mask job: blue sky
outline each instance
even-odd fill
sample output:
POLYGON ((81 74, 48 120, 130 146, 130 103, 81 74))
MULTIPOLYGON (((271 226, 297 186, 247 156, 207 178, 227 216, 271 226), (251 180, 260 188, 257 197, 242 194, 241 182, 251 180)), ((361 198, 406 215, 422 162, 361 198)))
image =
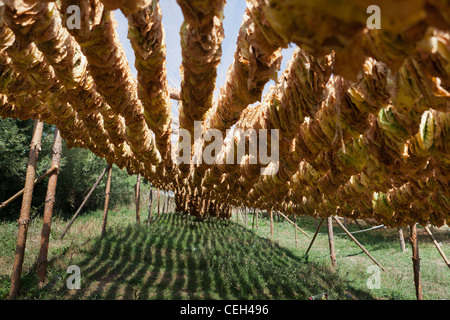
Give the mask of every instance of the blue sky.
MULTIPOLYGON (((179 30, 184 19, 181 10, 175 0, 161 0, 160 4, 163 16, 163 26, 165 30, 167 55, 167 69, 169 86, 176 88, 180 88, 181 78, 179 70, 181 63, 181 52, 179 30)), ((246 6, 246 2, 242 0, 228 0, 224 10, 224 26, 225 38, 222 44, 222 55, 221 62, 218 68, 215 93, 217 97, 219 89, 225 82, 227 70, 233 61, 236 48, 236 42, 240 27, 244 14, 246 6)), ((127 20, 119 10, 115 10, 115 16, 118 22, 118 32, 120 40, 124 48, 133 75, 136 76, 136 70, 134 66, 134 54, 127 36, 128 27, 127 20)), ((281 71, 286 68, 286 64, 293 52, 293 48, 283 49, 283 59, 281 71)), ((172 101, 172 109, 174 120, 178 119, 178 107, 176 101, 172 101)), ((265 86, 265 92, 267 92, 270 85, 275 83, 271 81, 265 86)))

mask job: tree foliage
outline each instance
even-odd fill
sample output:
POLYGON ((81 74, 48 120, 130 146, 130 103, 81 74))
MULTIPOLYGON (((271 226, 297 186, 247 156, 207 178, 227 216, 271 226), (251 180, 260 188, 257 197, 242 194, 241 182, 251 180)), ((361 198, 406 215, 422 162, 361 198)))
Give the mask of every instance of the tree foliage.
MULTIPOLYGON (((81 203, 107 164, 105 160, 98 157, 86 149, 74 148, 68 149, 63 141, 62 156, 56 194, 55 214, 65 217, 71 216, 81 203)), ((24 121, 13 119, 0 119, 0 203, 6 200, 24 187, 29 149, 33 128, 33 120, 24 121)), ((110 207, 130 204, 133 200, 136 177, 130 177, 127 172, 113 166, 110 207)), ((51 161, 54 126, 45 125, 42 140, 42 148, 39 156, 36 177, 44 173, 51 166, 51 161)), ((43 213, 48 178, 35 186, 33 193, 32 216, 37 216, 43 213)), ((85 206, 84 212, 95 209, 103 208, 106 180, 105 176, 85 206)), ((18 219, 21 205, 21 197, 0 211, 0 220, 9 219, 18 219)))

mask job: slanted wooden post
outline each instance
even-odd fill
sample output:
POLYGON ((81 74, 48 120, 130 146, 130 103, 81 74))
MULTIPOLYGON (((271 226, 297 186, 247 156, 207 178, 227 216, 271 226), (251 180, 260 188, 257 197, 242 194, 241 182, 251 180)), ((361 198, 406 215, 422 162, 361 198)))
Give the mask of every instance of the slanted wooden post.
POLYGON ((365 252, 368 257, 384 271, 385 271, 385 268, 370 254, 348 230, 338 219, 337 216, 333 216, 334 219, 338 224, 353 241, 365 252))
POLYGON ((398 233, 399 237, 400 245, 402 252, 405 252, 406 250, 404 237, 403 230, 400 226, 400 228, 398 228, 398 233))
POLYGON ((344 217, 344 224, 345 228, 347 228, 348 230, 349 224, 348 218, 344 217))
POLYGON ((447 258, 445 254, 442 249, 441 249, 439 244, 432 233, 428 227, 429 226, 425 226, 424 228, 432 240, 434 244, 441 256, 444 260, 448 267, 450 268, 450 262, 447 258))
POLYGON ((259 210, 260 209, 256 210, 256 231, 258 230, 259 224, 259 210))
POLYGON ((112 165, 111 165, 108 171, 106 187, 105 188, 105 198, 104 211, 102 229, 101 233, 101 237, 104 237, 106 233, 106 229, 107 221, 109 206, 110 195, 111 187, 112 169, 112 165))
POLYGON ((159 220, 160 212, 160 190, 158 187, 157 192, 157 217, 159 220))
POLYGON ((255 211, 256 211, 254 207, 253 209, 253 213, 252 226, 252 231, 254 229, 255 219, 255 214, 256 216, 255 211))
POLYGON ((137 181, 135 187, 135 196, 136 214, 136 223, 139 224, 140 224, 140 188, 141 176, 139 173, 137 176, 137 181))
MULTIPOLYGON (((171 199, 169 195, 169 191, 167 191, 167 201, 166 212, 169 213, 170 211, 170 209, 171 199)), ((206 206, 206 198, 205 200, 205 208, 206 206)))
POLYGON ((153 194, 152 187, 150 184, 149 197, 149 201, 148 214, 147 225, 148 225, 152 222, 153 214, 153 194))
POLYGON ((331 216, 327 218, 328 236, 330 252, 330 257, 332 265, 332 268, 335 269, 337 265, 337 261, 335 251, 334 242, 333 229, 332 220, 332 216, 331 216))
POLYGON ((30 215, 32 198, 38 158, 39 153, 41 149, 41 145, 43 128, 44 123, 39 120, 35 120, 33 134, 30 148, 27 168, 24 191, 20 216, 18 221, 19 225, 14 263, 12 274, 11 285, 9 297, 10 300, 15 299, 19 291, 26 244, 28 228, 30 219, 30 215))
POLYGON ((167 213, 169 212, 168 207, 169 209, 169 195, 167 190, 166 192, 166 196, 165 207, 165 211, 163 212, 167 213))
POLYGON ((248 222, 247 207, 244 207, 245 215, 245 226, 247 227, 248 222))
MULTIPOLYGON (((280 212, 279 213, 280 215, 291 224, 294 225, 294 224, 287 216, 280 212)), ((311 237, 304 231, 304 230, 297 226, 295 226, 295 229, 299 230, 301 232, 306 236, 309 238, 311 237)))
MULTIPOLYGON (((7 200, 0 204, 0 210, 6 207, 7 206, 16 199, 23 195, 25 189, 22 189, 14 195, 7 200)), ((34 180, 34 185, 35 185, 42 181, 49 176, 53 174, 58 169, 52 167, 43 174, 38 178, 34 180)))
POLYGON ((49 237, 51 229, 51 223, 55 201, 57 182, 62 150, 62 139, 59 130, 55 128, 52 152, 52 159, 51 168, 55 168, 52 175, 49 178, 43 217, 43 225, 41 233, 41 239, 40 250, 37 262, 37 273, 40 284, 44 283, 46 276, 46 272, 48 253, 49 241, 49 237))
POLYGON ((245 225, 245 221, 244 208, 241 207, 240 211, 239 211, 243 222, 245 225))
POLYGON ((414 280, 417 300, 423 300, 423 295, 421 283, 420 266, 420 260, 418 243, 417 236, 417 225, 415 224, 410 226, 411 233, 410 237, 412 248, 412 258, 413 264, 414 280))
POLYGON ((60 237, 60 240, 62 240, 67 232, 70 228, 73 223, 82 210, 94 191, 98 185, 109 169, 110 167, 108 164, 107 166, 100 175, 95 183, 87 195, 78 209, 68 224, 63 232, 60 237))
POLYGON ((297 221, 296 214, 294 214, 294 221, 295 237, 295 244, 296 248, 298 246, 297 229, 297 221))
POLYGON ((357 219, 353 220, 360 230, 363 230, 363 227, 359 224, 357 220, 355 220, 357 219))
POLYGON ((271 208, 269 209, 267 210, 269 210, 270 218, 270 231, 272 237, 273 235, 273 213, 271 208))
POLYGON ((311 248, 317 236, 320 229, 320 228, 325 220, 325 218, 322 218, 318 226, 317 227, 317 228, 314 235, 308 248, 305 254, 305 256, 307 256, 309 251, 311 248))
MULTIPOLYGON (((163 200, 162 211, 163 216, 165 212, 166 212, 167 200, 167 195, 166 193, 166 198, 163 200)), ((165 192, 163 190, 163 196, 165 192)))
POLYGON ((275 220, 276 226, 277 237, 278 239, 279 231, 279 214, 277 210, 276 215, 276 222, 275 220))

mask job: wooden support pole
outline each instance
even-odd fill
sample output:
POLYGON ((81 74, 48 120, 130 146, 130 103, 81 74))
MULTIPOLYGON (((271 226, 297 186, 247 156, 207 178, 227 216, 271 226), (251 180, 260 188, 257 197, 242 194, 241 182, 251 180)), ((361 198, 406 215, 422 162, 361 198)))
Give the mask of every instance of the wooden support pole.
POLYGON ((152 222, 153 216, 153 193, 151 185, 150 184, 149 197, 149 201, 148 214, 147 225, 148 225, 152 222))
POLYGON ((160 212, 160 190, 158 187, 157 192, 157 217, 159 220, 160 212))
POLYGON ((271 208, 269 209, 270 221, 270 233, 272 237, 273 235, 273 213, 271 208))
POLYGON ((100 175, 95 183, 91 189, 74 215, 68 224, 63 232, 60 237, 60 240, 62 240, 67 232, 68 231, 75 220, 81 212, 87 202, 98 185, 109 169, 110 167, 108 164, 107 166, 100 175))
POLYGON ((336 216, 333 216, 334 219, 338 224, 351 239, 365 252, 368 257, 384 271, 385 271, 385 268, 368 252, 358 241, 338 219, 336 216))
POLYGON ((101 233, 101 237, 104 237, 106 233, 107 218, 108 216, 109 204, 111 188, 112 169, 112 165, 111 165, 108 171, 106 187, 105 188, 105 198, 104 211, 102 229, 101 233))
MULTIPOLYGON (((300 232, 304 234, 306 236, 311 239, 310 235, 309 237, 308 235, 305 231, 298 226, 295 226, 295 229, 300 230, 300 232)), ((285 219, 291 224, 294 225, 294 224, 287 216, 280 212, 280 215, 285 219)))
POLYGON ((417 300, 423 300, 423 295, 421 282, 420 267, 420 260, 418 243, 417 236, 417 225, 415 224, 410 226, 410 229, 411 233, 410 237, 412 248, 412 258, 413 264, 414 280, 417 300))
POLYGON ((245 225, 247 228, 248 222, 247 207, 244 207, 245 215, 245 225))
POLYGON ((270 223, 269 223, 266 221, 265 220, 261 215, 261 221, 264 222, 270 229, 270 223))
MULTIPOLYGON (((0 204, 0 210, 6 207, 7 206, 16 199, 23 195, 25 189, 22 189, 14 195, 7 200, 0 204)), ((35 185, 42 181, 46 178, 54 173, 54 172, 58 169, 53 167, 49 169, 43 174, 38 178, 34 180, 33 185, 35 185)))
POLYGON ((51 167, 55 169, 49 179, 46 196, 43 218, 43 225, 41 235, 40 252, 37 261, 37 273, 40 285, 44 283, 46 276, 49 243, 49 239, 51 228, 51 224, 56 195, 57 180, 59 172, 60 163, 62 151, 62 139, 59 131, 56 127, 54 134, 54 137, 52 151, 52 160, 51 167))
POLYGON ((317 236, 320 229, 320 228, 325 220, 325 218, 322 218, 318 226, 317 227, 317 228, 313 237, 307 250, 305 254, 305 256, 307 256, 317 236))
POLYGON ((244 210, 242 207, 239 211, 239 212, 241 216, 241 218, 244 224, 245 224, 245 221, 244 210))
POLYGON ((402 252, 406 252, 405 242, 404 237, 403 230, 400 226, 400 228, 398 228, 398 233, 399 237, 400 247, 402 251, 402 252))
MULTIPOLYGON (((163 200, 162 211, 163 216, 166 211, 167 197, 163 200)), ((164 196, 164 191, 163 194, 164 196)))
POLYGON ((142 203, 141 202, 141 207, 142 207, 149 201, 149 197, 146 197, 142 203))
MULTIPOLYGON (((170 211, 169 206, 170 208, 170 200, 169 193, 168 190, 166 194, 167 196, 166 211, 166 213, 169 213, 170 211)), ((205 203, 204 205, 206 205, 205 203)), ((205 201, 206 203, 206 200, 205 201)))
POLYGON ((279 230, 280 216, 278 211, 277 210, 276 216, 277 218, 276 225, 277 239, 279 235, 279 230))
POLYGON ((255 219, 256 214, 256 210, 257 209, 253 208, 253 212, 252 227, 252 231, 254 229, 255 219))
POLYGON ((297 225, 297 219, 295 213, 294 216, 294 221, 295 237, 295 245, 297 248, 298 244, 297 225))
MULTIPOLYGON (((279 213, 280 215, 291 224, 294 225, 294 221, 293 223, 287 216, 280 212, 279 213)), ((301 232, 306 236, 309 238, 311 237, 303 230, 300 227, 296 226, 294 227, 299 230, 301 232)))
POLYGON ((256 231, 258 230, 259 226, 259 210, 260 209, 256 210, 256 231))
POLYGON ((28 228, 30 219, 31 205, 38 158, 39 153, 41 149, 41 145, 43 128, 44 123, 39 120, 35 120, 33 134, 29 154, 24 191, 20 216, 18 221, 19 225, 14 263, 12 274, 11 285, 9 296, 10 301, 11 300, 15 299, 19 291, 26 244, 28 228))
POLYGON ((354 220, 355 224, 359 227, 360 230, 363 230, 362 226, 359 224, 357 220, 354 220))
POLYGON ((432 233, 428 227, 429 226, 425 226, 424 228, 432 240, 434 244, 441 256, 444 260, 448 267, 450 268, 450 262, 447 258, 445 254, 442 249, 441 249, 439 244, 432 233))
POLYGON ((330 252, 330 257, 332 265, 332 268, 335 269, 337 265, 337 261, 335 251, 334 243, 333 228, 332 222, 332 218, 331 216, 327 218, 328 236, 330 252))
POLYGON ((165 213, 168 213, 169 211, 169 196, 168 191, 166 191, 166 195, 165 208, 165 213))
POLYGON ((135 197, 136 215, 136 223, 139 224, 140 224, 140 188, 141 176, 139 173, 137 176, 137 181, 135 187, 135 197))

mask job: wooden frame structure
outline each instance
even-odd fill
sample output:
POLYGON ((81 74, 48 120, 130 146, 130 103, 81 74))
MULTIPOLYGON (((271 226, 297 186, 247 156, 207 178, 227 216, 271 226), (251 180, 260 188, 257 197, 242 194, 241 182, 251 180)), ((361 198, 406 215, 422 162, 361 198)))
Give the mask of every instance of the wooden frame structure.
MULTIPOLYGON (((66 27, 68 0, 60 2, 5 0, 0 9, 0 76, 6 80, 0 86, 0 116, 36 120, 38 129, 45 122, 55 125, 68 144, 88 149, 109 163, 61 235, 62 239, 102 178, 114 165, 138 176, 136 187, 136 222, 140 223, 140 177, 150 181, 157 190, 157 218, 160 216, 160 190, 173 190, 186 213, 202 218, 206 215, 229 220, 232 207, 267 208, 270 218, 270 232, 273 237, 273 211, 299 215, 313 215, 317 212, 327 218, 332 265, 336 266, 333 241, 332 222, 336 207, 343 218, 372 218, 389 227, 411 226, 412 234, 416 224, 442 226, 450 219, 448 178, 449 174, 450 78, 448 67, 450 46, 448 11, 448 2, 441 0, 413 1, 405 14, 401 3, 383 2, 382 19, 388 21, 382 31, 367 28, 365 9, 351 0, 338 10, 322 7, 333 1, 249 0, 238 37, 235 57, 218 98, 213 97, 216 70, 222 53, 224 0, 177 0, 185 19, 181 32, 183 78, 179 92, 167 86, 166 51, 159 1, 130 1, 90 0, 79 3, 82 14, 99 19, 84 19, 84 32, 66 27), (193 121, 202 121, 202 130, 261 130, 278 129, 280 137, 278 171, 270 175, 261 175, 262 161, 250 162, 249 150, 238 165, 176 163, 172 157, 172 115, 170 99, 180 100, 178 129, 192 130, 193 121), (133 78, 114 26, 113 9, 120 9, 128 18, 130 40, 134 51, 138 72, 137 81, 133 78), (281 51, 291 43, 297 44, 287 68, 266 95, 262 96, 264 86, 280 68, 281 51), (316 12, 323 12, 322 28, 316 29, 316 12), (356 14, 342 17, 343 9, 356 14)), ((11 298, 18 294, 39 143, 38 137, 34 135, 23 195, 11 298)), ((226 157, 236 147, 234 143, 219 148, 215 158, 226 157)), ((109 194, 107 190, 105 202, 103 235, 106 225, 109 194)), ((418 270, 418 247, 414 246, 414 271, 418 270)), ((202 152, 212 143, 203 141, 197 148, 202 152)), ((50 169, 51 181, 56 180, 57 169, 50 169)), ((48 226, 52 204, 50 199, 46 219, 48 226)), ((335 219, 349 236, 348 230, 335 219)), ((149 216, 152 220, 151 200, 149 216)))

